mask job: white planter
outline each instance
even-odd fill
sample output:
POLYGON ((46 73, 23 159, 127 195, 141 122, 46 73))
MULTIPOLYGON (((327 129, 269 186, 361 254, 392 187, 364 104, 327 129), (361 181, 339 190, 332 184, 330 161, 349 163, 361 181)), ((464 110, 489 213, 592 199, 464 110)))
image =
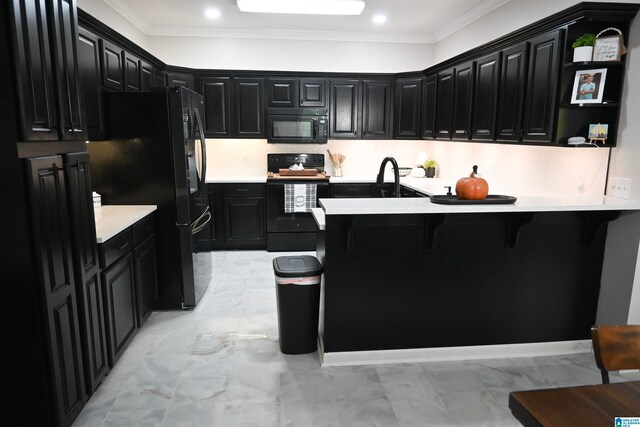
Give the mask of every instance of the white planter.
POLYGON ((584 46, 580 47, 574 48, 573 58, 573 62, 585 62, 590 61, 592 60, 593 48, 592 46, 584 46))

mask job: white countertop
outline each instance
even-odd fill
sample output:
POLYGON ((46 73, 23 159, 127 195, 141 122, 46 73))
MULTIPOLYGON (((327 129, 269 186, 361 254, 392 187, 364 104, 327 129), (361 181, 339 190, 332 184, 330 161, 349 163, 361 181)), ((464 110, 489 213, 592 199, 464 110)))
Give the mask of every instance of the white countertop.
POLYGON ((521 197, 513 204, 461 205, 445 205, 433 203, 427 198, 403 198, 339 199, 320 199, 320 203, 326 215, 373 214, 412 214, 435 213, 481 213, 506 212, 574 211, 615 210, 640 210, 640 201, 630 200, 604 196, 596 196, 594 197, 521 197))
POLYGON ((266 174, 264 175, 217 175, 219 176, 207 174, 206 183, 266 183, 267 179, 266 174))
POLYGON ((321 208, 312 208, 311 211, 312 215, 316 221, 317 224, 320 230, 324 230, 325 228, 326 223, 325 218, 325 213, 323 209, 321 208))
POLYGON ((105 205, 100 207, 94 208, 95 221, 96 225, 96 241, 100 244, 105 242, 119 233, 145 217, 157 209, 157 205, 105 205))

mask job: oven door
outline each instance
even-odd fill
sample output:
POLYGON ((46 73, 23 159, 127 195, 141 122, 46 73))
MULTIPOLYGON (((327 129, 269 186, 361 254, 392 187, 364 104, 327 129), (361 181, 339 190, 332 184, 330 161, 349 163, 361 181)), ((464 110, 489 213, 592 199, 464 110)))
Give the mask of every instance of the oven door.
POLYGON ((303 184, 313 184, 317 185, 317 190, 316 207, 319 207, 318 199, 323 198, 328 198, 329 194, 329 184, 326 182, 315 182, 288 180, 279 182, 271 182, 267 183, 267 232, 271 233, 276 232, 315 232, 317 228, 315 220, 310 212, 292 213, 285 213, 284 192, 284 184, 294 184, 298 183, 303 184))
POLYGON ((269 143, 316 143, 318 132, 318 117, 309 115, 267 115, 267 139, 269 143))

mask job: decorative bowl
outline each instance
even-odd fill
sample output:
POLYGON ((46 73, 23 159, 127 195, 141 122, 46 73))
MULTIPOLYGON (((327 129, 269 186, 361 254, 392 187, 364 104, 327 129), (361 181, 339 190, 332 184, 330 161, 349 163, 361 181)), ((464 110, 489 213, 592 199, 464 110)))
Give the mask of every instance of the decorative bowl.
POLYGON ((398 168, 399 174, 399 176, 404 177, 410 174, 412 170, 412 168, 408 167, 400 167, 398 168))

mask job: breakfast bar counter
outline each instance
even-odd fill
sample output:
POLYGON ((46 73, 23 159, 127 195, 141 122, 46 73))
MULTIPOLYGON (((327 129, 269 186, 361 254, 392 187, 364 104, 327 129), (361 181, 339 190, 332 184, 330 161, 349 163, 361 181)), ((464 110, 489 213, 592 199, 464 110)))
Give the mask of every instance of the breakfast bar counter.
POLYGON ((597 322, 626 323, 632 299, 633 277, 622 277, 620 271, 634 272, 640 238, 640 202, 607 197, 556 198, 541 197, 521 197, 512 205, 442 205, 430 202, 428 198, 362 199, 320 199, 322 211, 313 212, 320 229, 317 250, 325 271, 321 291, 320 340, 325 364, 373 363, 408 360, 427 360, 434 357, 493 357, 523 353, 589 351, 589 328, 597 322))

